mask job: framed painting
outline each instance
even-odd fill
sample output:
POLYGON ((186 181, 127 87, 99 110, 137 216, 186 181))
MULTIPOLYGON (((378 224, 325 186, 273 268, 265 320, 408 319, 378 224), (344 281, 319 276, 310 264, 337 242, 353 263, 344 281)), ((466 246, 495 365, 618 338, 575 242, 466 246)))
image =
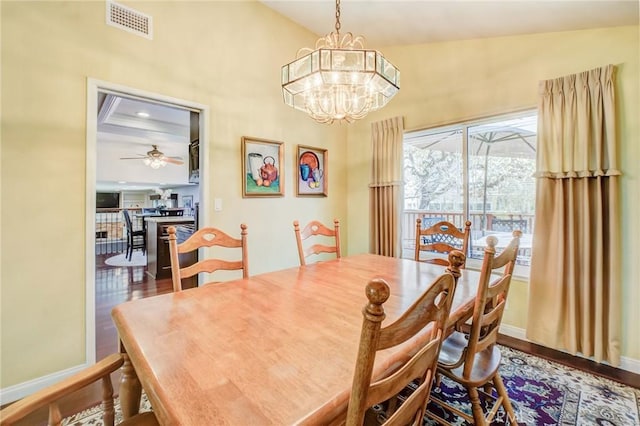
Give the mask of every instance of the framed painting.
POLYGON ((283 164, 284 150, 284 146, 283 142, 274 141, 249 137, 242 137, 242 177, 243 197, 259 197, 280 196, 284 196, 284 169, 283 164))
POLYGON ((301 145, 297 145, 297 150, 295 169, 297 172, 297 196, 328 196, 328 150, 324 149, 301 145))

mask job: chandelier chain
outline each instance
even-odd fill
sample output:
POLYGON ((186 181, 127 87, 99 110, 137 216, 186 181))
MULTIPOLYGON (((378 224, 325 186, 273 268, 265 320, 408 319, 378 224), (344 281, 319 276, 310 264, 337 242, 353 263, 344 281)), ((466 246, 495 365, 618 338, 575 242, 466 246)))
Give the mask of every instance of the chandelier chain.
POLYGON ((335 16, 336 18, 336 22, 335 26, 336 34, 340 35, 339 34, 341 26, 340 19, 340 0, 336 0, 336 12, 335 16))

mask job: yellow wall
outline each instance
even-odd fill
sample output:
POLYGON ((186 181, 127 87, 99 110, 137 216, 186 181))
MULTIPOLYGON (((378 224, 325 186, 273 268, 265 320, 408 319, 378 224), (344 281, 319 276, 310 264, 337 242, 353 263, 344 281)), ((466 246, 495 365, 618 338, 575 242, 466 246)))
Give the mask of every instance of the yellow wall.
MULTIPOLYGON (((623 229, 622 286, 623 309, 620 314, 623 322, 622 355, 640 361, 640 311, 635 306, 640 298, 638 253, 640 249, 640 223, 637 218, 640 207, 640 139, 639 30, 637 26, 614 28, 439 43, 381 49, 386 57, 401 70, 402 87, 399 93, 386 107, 349 128, 348 136, 349 174, 349 252, 368 251, 368 241, 361 237, 368 234, 369 218, 359 207, 368 203, 368 190, 360 184, 369 180, 370 167, 370 123, 387 117, 404 116, 405 129, 427 128, 442 124, 514 111, 537 106, 538 81, 584 71, 611 63, 617 66, 617 104, 619 120, 620 164, 622 171, 622 212, 621 225, 623 229)), ((514 280, 504 323, 519 328, 526 328, 527 308, 527 283, 514 280)))
POLYGON ((150 41, 105 25, 105 2, 1 2, 1 6, 2 66, 2 192, 2 210, 1 319, 1 388, 10 386, 83 363, 85 359, 85 249, 85 226, 86 84, 89 77, 210 106, 209 156, 211 189, 209 196, 223 199, 223 212, 214 212, 211 205, 205 222, 230 230, 245 222, 249 232, 249 254, 252 274, 298 265, 292 222, 297 218, 303 223, 315 217, 328 223, 338 216, 346 229, 346 127, 318 125, 304 115, 284 105, 279 82, 281 66, 293 60, 300 46, 314 46, 316 37, 256 2, 123 2, 154 17, 154 39, 150 41), (285 142, 285 198, 242 199, 240 143, 243 135, 285 142), (329 198, 296 198, 293 175, 297 144, 328 148, 330 161, 329 198))
MULTIPOLYGON (((632 309, 632 301, 640 299, 637 283, 638 267, 631 254, 639 249, 640 234, 637 214, 640 195, 638 180, 638 27, 386 48, 381 50, 402 70, 402 90, 387 108, 352 126, 321 126, 283 104, 279 82, 280 66, 292 60, 300 46, 314 46, 316 37, 256 2, 123 2, 154 17, 153 42, 104 25, 104 2, 0 2, 2 51, 1 100, 1 216, 0 387, 5 388, 85 362, 84 275, 85 232, 86 81, 89 77, 210 106, 209 160, 211 165, 209 199, 222 198, 224 211, 215 213, 209 205, 205 221, 232 230, 241 222, 248 223, 252 274, 297 265, 296 244, 288 244, 293 220, 341 218, 346 253, 368 252, 368 191, 370 160, 370 122, 401 114, 408 129, 536 106, 537 81, 610 63, 618 65, 623 181, 624 271, 624 333, 623 354, 640 360, 640 311, 632 309), (285 141, 285 198, 242 199, 240 181, 240 139, 242 135, 285 141), (295 198, 294 164, 296 143, 328 148, 331 162, 329 198, 295 198)), ((508 315, 512 325, 522 327, 526 306, 526 283, 515 285, 508 315)))

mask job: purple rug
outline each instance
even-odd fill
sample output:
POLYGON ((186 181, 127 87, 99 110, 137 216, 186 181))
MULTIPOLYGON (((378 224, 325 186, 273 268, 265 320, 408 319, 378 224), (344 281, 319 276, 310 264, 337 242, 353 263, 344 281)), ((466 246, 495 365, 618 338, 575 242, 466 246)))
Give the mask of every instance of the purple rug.
MULTIPOLYGON (((595 425, 640 426, 640 390, 508 348, 500 346, 503 357, 500 372, 513 405, 519 424, 540 426, 555 425, 573 425, 578 426, 595 425)), ((440 387, 432 390, 433 394, 462 410, 471 413, 466 391, 455 382, 443 378, 440 387)), ((468 423, 446 413, 434 404, 430 404, 429 409, 446 419, 450 419, 454 425, 464 425, 468 423)), ((500 425, 505 423, 505 413, 500 409, 493 424, 500 425)), ((425 425, 437 424, 429 420, 425 420, 425 425)))

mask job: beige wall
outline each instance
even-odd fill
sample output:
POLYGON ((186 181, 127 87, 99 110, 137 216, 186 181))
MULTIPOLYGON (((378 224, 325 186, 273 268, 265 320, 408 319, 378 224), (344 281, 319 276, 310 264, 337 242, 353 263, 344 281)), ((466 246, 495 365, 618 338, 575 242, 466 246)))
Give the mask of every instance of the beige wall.
POLYGON ((89 77, 210 106, 209 156, 211 189, 209 196, 223 199, 223 212, 214 212, 211 205, 205 222, 230 230, 245 222, 249 231, 249 253, 252 274, 298 265, 292 223, 295 218, 304 223, 314 217, 330 223, 337 216, 346 229, 346 127, 321 125, 283 104, 279 81, 281 65, 293 60, 299 47, 315 45, 315 37, 256 2, 123 2, 154 17, 154 40, 150 41, 105 25, 105 2, 1 2, 2 54, 2 189, 1 194, 2 210, 1 319, 1 388, 7 387, 85 362, 85 266, 85 228, 86 85, 89 77), (266 199, 243 199, 240 181, 240 140, 243 135, 285 142, 285 197, 266 199), (296 144, 328 148, 330 159, 329 198, 299 198, 295 196, 294 167, 296 144))
MULTIPOLYGON (((406 129, 426 128, 441 124, 524 109, 537 106, 537 81, 584 71, 611 63, 617 66, 617 99, 622 177, 622 212, 621 225, 623 233, 622 283, 623 309, 620 314, 623 322, 622 355, 640 361, 640 311, 635 306, 640 298, 638 253, 640 249, 640 223, 637 219, 640 209, 640 107, 639 26, 617 28, 438 43, 381 49, 387 58, 401 69, 402 89, 386 108, 350 127, 348 139, 349 173, 349 224, 350 252, 368 251, 368 241, 361 237, 368 234, 369 219, 359 206, 368 205, 368 190, 361 184, 368 181, 370 165, 370 122, 390 117, 403 115, 406 129)), ((527 308, 527 283, 515 280, 504 322, 515 327, 526 328, 527 308)))
MULTIPOLYGON (((223 198, 223 212, 213 212, 210 205, 205 221, 232 230, 242 221, 248 223, 252 274, 297 265, 295 245, 286 243, 293 219, 342 219, 344 244, 350 254, 368 251, 368 195, 371 121, 402 114, 409 129, 535 106, 537 81, 610 63, 618 64, 623 160, 623 192, 624 260, 625 332, 622 353, 640 360, 640 311, 632 309, 631 302, 640 298, 637 282, 638 268, 630 253, 639 249, 640 233, 636 220, 640 195, 638 180, 638 27, 389 48, 382 50, 402 71, 402 90, 386 109, 350 127, 319 125, 283 104, 279 84, 279 67, 293 59, 299 47, 315 45, 315 37, 259 4, 251 2, 123 2, 154 17, 153 42, 104 25, 104 2, 0 2, 2 48, 1 215, 0 387, 5 388, 85 362, 84 289, 85 229, 86 81, 89 77, 210 106, 210 198, 223 198), (285 198, 242 199, 240 183, 240 138, 244 135, 285 141, 285 198), (293 164, 296 144, 329 148, 331 165, 329 198, 295 198, 293 164)), ((526 306, 526 283, 514 285, 514 300, 507 315, 514 326, 522 327, 526 306)))

